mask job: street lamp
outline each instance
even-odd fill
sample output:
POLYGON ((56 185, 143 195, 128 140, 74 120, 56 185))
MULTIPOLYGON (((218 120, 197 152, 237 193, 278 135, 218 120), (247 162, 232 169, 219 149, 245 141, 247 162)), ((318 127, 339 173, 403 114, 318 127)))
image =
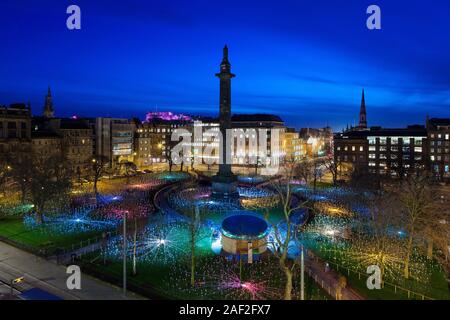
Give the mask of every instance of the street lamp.
POLYGON ((305 270, 304 259, 304 248, 302 244, 301 249, 301 299, 302 301, 305 299, 304 294, 305 289, 304 282, 304 274, 305 270))
POLYGON ((126 275, 127 277, 126 264, 127 244, 126 233, 126 226, 128 210, 124 212, 123 223, 123 294, 125 298, 126 296, 127 286, 126 275))
POLYGON ((10 286, 11 292, 10 290, 11 296, 13 295, 14 285, 24 282, 25 278, 23 277, 19 277, 21 278, 18 278, 11 280, 10 286))

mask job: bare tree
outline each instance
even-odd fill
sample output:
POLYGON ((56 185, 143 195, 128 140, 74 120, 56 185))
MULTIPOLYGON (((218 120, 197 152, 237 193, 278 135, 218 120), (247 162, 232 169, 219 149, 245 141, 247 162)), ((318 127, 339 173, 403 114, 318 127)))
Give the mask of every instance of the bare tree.
POLYGON ((341 165, 340 161, 336 161, 332 158, 334 157, 328 157, 323 160, 323 164, 330 173, 332 176, 333 185, 336 186, 339 175, 340 169, 340 165, 341 165))
POLYGON ((313 163, 311 161, 307 160, 301 162, 296 166, 295 173, 299 178, 303 179, 306 184, 308 184, 309 183, 311 178, 312 178, 313 167, 313 163))
POLYGON ((96 198, 97 200, 98 194, 98 182, 100 179, 106 172, 109 159, 107 157, 103 156, 95 156, 92 160, 92 168, 93 186, 93 190, 96 198))
POLYGON ((387 275, 392 279, 394 279, 401 273, 402 259, 404 255, 404 245, 397 232, 401 222, 398 212, 398 202, 394 194, 383 192, 373 193, 369 198, 367 195, 362 196, 365 205, 368 209, 368 215, 361 214, 354 217, 355 225, 350 248, 348 255, 354 260, 358 262, 364 269, 371 265, 376 265, 380 268, 382 282, 387 275))
POLYGON ((300 202, 298 198, 293 195, 291 183, 295 173, 298 169, 296 164, 288 162, 286 162, 283 170, 282 175, 279 179, 272 181, 271 186, 276 192, 284 214, 283 217, 283 223, 286 228, 285 234, 280 230, 280 226, 275 224, 271 223, 269 213, 266 213, 266 221, 272 225, 274 237, 274 243, 272 243, 274 255, 278 259, 279 265, 285 276, 285 285, 284 300, 292 300, 293 278, 295 270, 298 264, 298 260, 292 260, 288 258, 288 251, 291 241, 295 240, 295 234, 292 224, 291 217, 294 212, 306 207, 307 202, 300 202))
POLYGON ((6 191, 6 187, 5 187, 7 180, 10 175, 11 167, 5 155, 4 154, 0 154, 0 192, 4 195, 6 191))
POLYGON ((192 287, 195 286, 195 278, 196 256, 196 246, 198 239, 198 238, 200 231, 200 211, 198 207, 195 207, 195 208, 191 213, 190 221, 189 226, 190 237, 191 257, 191 269, 190 267, 191 277, 190 281, 192 287))
MULTIPOLYGON (((24 204, 26 200, 27 194, 29 190, 29 184, 30 176, 32 176, 33 164, 29 156, 25 155, 16 155, 11 158, 10 163, 10 174, 16 185, 19 187, 21 195, 21 203, 24 204)), ((46 157, 46 155, 40 154, 33 154, 33 157, 46 157)))
POLYGON ((404 276, 407 280, 410 275, 410 265, 411 257, 415 242, 419 237, 426 235, 428 230, 438 227, 442 218, 442 212, 440 212, 438 207, 439 201, 435 192, 429 182, 429 178, 425 175, 412 175, 401 181, 398 189, 398 197, 402 205, 403 220, 407 231, 407 240, 406 251, 404 261, 404 276))
POLYGON ((173 147, 176 145, 176 141, 170 141, 169 144, 169 148, 167 149, 168 151, 166 153, 166 159, 169 166, 169 172, 172 172, 174 163, 172 156, 173 155, 172 152, 173 147))
POLYGON ((322 166, 323 162, 321 160, 317 159, 315 160, 313 160, 312 170, 313 184, 313 188, 314 194, 317 190, 317 181, 321 179, 323 175, 322 166))
POLYGON ((65 165, 66 161, 60 156, 50 156, 48 157, 34 157, 32 161, 33 167, 30 177, 30 197, 33 202, 36 215, 36 221, 39 225, 43 223, 43 213, 49 206, 49 204, 56 205, 65 201, 66 200, 71 187, 71 177, 70 172, 65 165))

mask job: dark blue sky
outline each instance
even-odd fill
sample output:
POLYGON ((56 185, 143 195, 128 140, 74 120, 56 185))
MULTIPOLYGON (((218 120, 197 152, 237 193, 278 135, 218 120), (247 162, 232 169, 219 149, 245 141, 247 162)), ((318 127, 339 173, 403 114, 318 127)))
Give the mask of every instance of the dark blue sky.
POLYGON ((424 122, 426 115, 450 117, 450 2, 446 0, 421 1, 295 0, 184 1, 170 0, 38 0, 0 0, 0 104, 30 100, 35 114, 41 112, 47 85, 52 87, 57 115, 143 117, 146 111, 163 110, 209 115, 218 113, 218 81, 213 74, 218 71, 223 44, 230 46, 230 60, 237 77, 233 83, 233 113, 277 113, 291 126, 323 126, 328 123, 337 129, 357 120, 362 86, 366 89, 369 125, 399 126, 424 122), (66 7, 71 4, 80 5, 82 12, 82 31, 69 31, 66 27, 66 7), (382 10, 382 31, 369 31, 366 27, 366 8, 371 4, 378 4, 382 10))

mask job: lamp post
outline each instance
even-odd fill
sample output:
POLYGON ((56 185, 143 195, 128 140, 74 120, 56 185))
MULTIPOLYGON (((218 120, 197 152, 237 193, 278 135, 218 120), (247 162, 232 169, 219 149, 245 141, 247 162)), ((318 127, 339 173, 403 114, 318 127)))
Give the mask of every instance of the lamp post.
POLYGON ((128 211, 125 211, 124 213, 123 224, 123 293, 124 297, 126 297, 127 285, 126 279, 127 275, 126 264, 127 244, 126 233, 126 229, 127 217, 128 211))
POLYGON ((305 272, 304 263, 304 249, 302 244, 301 251, 301 299, 303 302, 304 298, 304 270, 305 272))

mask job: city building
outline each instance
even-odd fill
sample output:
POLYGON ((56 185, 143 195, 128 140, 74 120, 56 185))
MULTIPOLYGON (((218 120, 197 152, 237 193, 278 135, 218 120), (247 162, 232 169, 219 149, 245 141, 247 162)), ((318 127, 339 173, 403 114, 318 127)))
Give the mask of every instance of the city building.
POLYGON ((143 169, 147 169, 153 166, 167 163, 170 155, 170 150, 173 145, 171 140, 173 131, 181 127, 187 127, 190 123, 190 118, 179 118, 172 113, 158 113, 162 117, 155 116, 154 112, 150 118, 147 114, 146 122, 138 123, 136 126, 136 131, 134 139, 134 161, 138 168, 143 169), (168 114, 172 115, 172 117, 166 117, 168 114))
POLYGON ((404 176, 417 171, 426 169, 427 157, 427 133, 424 126, 415 125, 399 129, 387 129, 379 127, 373 127, 364 131, 355 130, 335 135, 335 159, 338 164, 351 165, 346 167, 363 169, 370 173, 383 175, 396 176, 404 176))
POLYGON ((301 147, 300 148, 300 156, 303 156, 303 158, 312 158, 328 156, 332 156, 333 148, 333 133, 331 128, 327 126, 327 127, 318 129, 312 128, 302 128, 299 133, 301 147))
POLYGON ((122 162, 133 162, 134 154, 134 136, 136 129, 136 124, 132 121, 128 119, 110 118, 104 118, 100 117, 93 119, 87 119, 90 126, 93 131, 94 136, 93 147, 93 153, 98 157, 103 157, 108 160, 109 168, 118 168, 122 162))
POLYGON ((286 128, 285 132, 284 133, 283 140, 282 145, 283 143, 283 153, 284 151, 286 161, 292 162, 296 162, 301 160, 302 157, 301 152, 301 141, 299 136, 299 132, 296 131, 295 128, 286 128))
POLYGON ((62 138, 55 131, 51 130, 44 126, 40 123, 39 118, 33 118, 32 123, 31 139, 32 143, 32 153, 33 157, 44 157, 62 155, 62 138))
MULTIPOLYGON (((253 154, 255 149, 250 146, 256 141, 259 148, 263 148, 261 144, 262 135, 266 134, 266 139, 267 161, 274 161, 280 163, 284 160, 285 152, 283 145, 285 141, 285 134, 286 128, 284 122, 279 116, 268 114, 234 114, 231 119, 231 125, 234 131, 234 140, 232 143, 234 150, 232 150, 232 157, 233 165, 243 166, 254 165, 255 154, 253 154)), ((262 161, 258 158, 259 165, 265 165, 268 163, 259 163, 262 161)))
POLYGON ((430 168, 435 175, 439 178, 449 181, 450 179, 450 118, 443 119, 435 118, 431 119, 427 119, 427 130, 429 145, 429 152, 430 168))
POLYGON ((29 153, 31 150, 31 109, 29 105, 23 104, 12 104, 9 107, 5 106, 0 106, 0 154, 12 155, 16 153, 29 153))
POLYGON ((93 132, 87 120, 74 118, 51 118, 44 125, 44 129, 53 131, 61 137, 62 153, 68 163, 68 166, 77 178, 87 177, 91 174, 93 154, 93 132))

